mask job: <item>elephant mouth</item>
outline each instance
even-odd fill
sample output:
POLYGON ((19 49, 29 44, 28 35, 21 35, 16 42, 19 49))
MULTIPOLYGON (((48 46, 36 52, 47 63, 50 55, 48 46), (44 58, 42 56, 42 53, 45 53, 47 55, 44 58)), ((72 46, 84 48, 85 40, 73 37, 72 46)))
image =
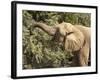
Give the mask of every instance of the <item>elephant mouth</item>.
POLYGON ((54 40, 53 41, 58 44, 62 44, 63 41, 64 43, 64 37, 60 37, 60 38, 57 39, 57 38, 54 40))

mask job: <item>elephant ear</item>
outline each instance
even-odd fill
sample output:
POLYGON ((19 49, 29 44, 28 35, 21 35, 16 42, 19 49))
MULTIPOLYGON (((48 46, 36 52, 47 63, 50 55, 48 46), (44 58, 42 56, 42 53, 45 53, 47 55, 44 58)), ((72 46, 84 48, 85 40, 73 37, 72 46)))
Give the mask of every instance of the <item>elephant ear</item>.
POLYGON ((65 50, 71 52, 80 50, 83 46, 84 44, 84 36, 82 32, 78 29, 72 25, 69 25, 69 27, 67 23, 66 25, 66 33, 64 47, 65 45, 65 50))

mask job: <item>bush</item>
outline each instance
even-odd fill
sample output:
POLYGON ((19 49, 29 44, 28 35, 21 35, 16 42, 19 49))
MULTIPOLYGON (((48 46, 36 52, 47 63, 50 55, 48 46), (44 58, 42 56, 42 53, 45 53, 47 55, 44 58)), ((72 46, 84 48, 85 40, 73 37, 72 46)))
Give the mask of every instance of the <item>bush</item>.
POLYGON ((49 25, 53 25, 63 22, 63 21, 68 22, 74 24, 79 24, 89 27, 90 25, 90 14, 86 13, 73 13, 65 12, 67 13, 63 12, 64 13, 60 12, 55 12, 39 11, 31 11, 23 10, 23 17, 22 15, 23 19, 23 39, 22 37, 23 41, 23 69, 27 69, 42 68, 51 68, 55 67, 53 68, 60 67, 69 67, 71 62, 72 56, 74 56, 70 53, 67 53, 67 52, 63 50, 63 46, 62 45, 58 45, 54 43, 51 41, 52 37, 53 36, 50 36, 40 29, 39 28, 33 29, 33 30, 31 33, 30 27, 32 23, 32 20, 39 21, 39 22, 43 22, 49 25))

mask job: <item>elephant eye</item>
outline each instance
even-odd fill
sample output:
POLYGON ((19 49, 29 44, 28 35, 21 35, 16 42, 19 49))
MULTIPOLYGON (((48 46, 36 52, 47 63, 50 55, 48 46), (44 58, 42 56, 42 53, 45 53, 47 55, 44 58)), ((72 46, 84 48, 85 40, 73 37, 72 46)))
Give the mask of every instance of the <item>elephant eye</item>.
POLYGON ((68 32, 70 33, 66 33, 66 35, 69 35, 75 32, 68 32))

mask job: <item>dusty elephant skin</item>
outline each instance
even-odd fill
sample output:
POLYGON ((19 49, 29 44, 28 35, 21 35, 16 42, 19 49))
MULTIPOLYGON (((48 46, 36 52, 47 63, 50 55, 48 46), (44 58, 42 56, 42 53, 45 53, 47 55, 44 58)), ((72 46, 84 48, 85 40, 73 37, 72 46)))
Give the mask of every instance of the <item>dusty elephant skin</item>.
POLYGON ((74 56, 73 58, 72 65, 73 66, 87 66, 91 64, 88 64, 90 55, 91 53, 90 54, 91 44, 91 29, 88 27, 87 27, 80 25, 73 25, 70 23, 63 22, 54 26, 54 27, 49 26, 43 23, 38 22, 34 22, 32 25, 32 27, 37 27, 41 29, 50 35, 53 36, 53 40, 57 42, 58 44, 61 43, 62 43, 65 50, 69 52, 72 52, 74 56))

